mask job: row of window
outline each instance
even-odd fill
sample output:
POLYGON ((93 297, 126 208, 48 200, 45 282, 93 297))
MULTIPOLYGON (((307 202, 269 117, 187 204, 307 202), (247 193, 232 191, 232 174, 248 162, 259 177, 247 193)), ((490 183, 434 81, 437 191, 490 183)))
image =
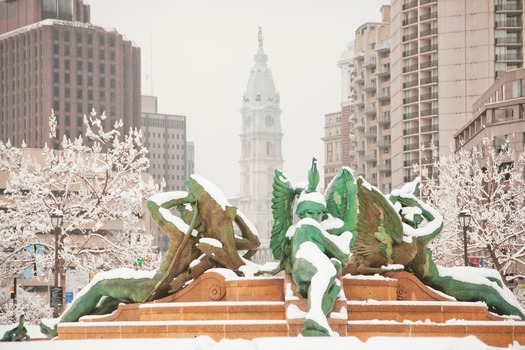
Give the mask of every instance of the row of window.
MULTIPOLYGON (((106 74, 106 64, 101 62, 98 66, 98 74, 106 74)), ((69 59, 63 59, 63 66, 64 70, 71 70, 71 64, 69 59)), ((87 62, 87 73, 94 73, 94 66, 93 62, 87 62)), ((60 69, 60 58, 54 58, 53 63, 53 69, 60 69)), ((82 72, 84 65, 84 61, 78 60, 77 63, 77 71, 82 72)), ((109 74, 114 75, 116 71, 116 68, 115 64, 110 64, 109 74)))
MULTIPOLYGON (((167 133, 155 132, 148 131, 144 131, 143 134, 145 138, 153 137, 162 138, 164 139, 168 136, 167 133)), ((169 133, 170 136, 171 134, 171 139, 180 139, 181 137, 181 135, 177 133, 169 133)))
MULTIPOLYGON (((162 154, 162 158, 160 154, 152 153, 150 155, 152 160, 153 159, 169 159, 169 157, 170 155, 166 154, 162 154)), ((171 158, 173 160, 177 159, 178 160, 183 159, 184 161, 184 155, 182 155, 182 157, 178 154, 171 154, 171 158)), ((146 142, 145 145, 145 147, 149 148, 149 147, 146 142)), ((184 150, 184 145, 182 145, 182 150, 184 150)))
MULTIPOLYGON (((53 52, 55 56, 64 56, 68 57, 71 55, 70 50, 70 45, 64 45, 63 47, 64 49, 62 54, 60 51, 60 44, 53 44, 53 52)), ((84 58, 84 47, 76 47, 76 54, 77 58, 84 58)), ((87 48, 87 59, 93 59, 94 55, 93 54, 93 48, 87 48)), ((106 55, 105 50, 99 50, 99 60, 106 60, 106 55)), ((114 50, 109 51, 109 57, 111 61, 115 61, 116 54, 114 50)))
POLYGON ((147 118, 143 118, 142 124, 143 126, 158 127, 169 128, 184 129, 185 127, 185 121, 172 120, 160 119, 147 118))
MULTIPOLYGON (((157 148, 161 149, 165 149, 166 147, 165 143, 159 143, 151 142, 151 143, 146 140, 144 143, 146 147, 157 148)), ((179 145, 177 143, 177 149, 179 149, 179 146, 181 146, 180 150, 185 148, 184 145, 179 145)), ((176 145, 172 145, 172 149, 174 149, 174 146, 176 145)), ((177 139, 179 139, 179 135, 177 135, 177 139)), ((154 136, 151 138, 155 138, 155 136, 154 136)), ((146 136, 145 139, 147 139, 146 136)))
MULTIPOLYGON (((94 34, 84 30, 82 31, 76 31, 76 44, 83 44, 84 39, 88 45, 93 45, 94 34)), ((53 39, 57 41, 63 39, 63 41, 67 42, 71 40, 71 33, 69 30, 65 30, 61 31, 57 29, 53 29, 53 39), (62 33, 62 38, 60 34, 60 33, 62 33)), ((106 34, 98 34, 98 45, 102 46, 106 45, 106 34)), ((116 36, 109 36, 109 47, 114 48, 116 45, 116 36)))

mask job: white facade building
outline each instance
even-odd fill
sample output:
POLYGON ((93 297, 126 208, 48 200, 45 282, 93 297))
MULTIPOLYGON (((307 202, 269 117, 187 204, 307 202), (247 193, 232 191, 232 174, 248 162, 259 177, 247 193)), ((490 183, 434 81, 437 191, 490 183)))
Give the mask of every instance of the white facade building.
POLYGON ((243 98, 243 103, 240 111, 242 115, 240 172, 240 195, 238 199, 238 207, 251 221, 256 227, 259 233, 261 244, 260 252, 263 256, 268 247, 273 219, 271 210, 272 187, 274 170, 283 168, 283 159, 281 149, 282 132, 280 119, 281 111, 279 104, 280 98, 275 86, 270 69, 267 65, 268 56, 264 53, 262 31, 259 27, 258 37, 259 45, 258 50, 254 58, 254 62, 243 98))

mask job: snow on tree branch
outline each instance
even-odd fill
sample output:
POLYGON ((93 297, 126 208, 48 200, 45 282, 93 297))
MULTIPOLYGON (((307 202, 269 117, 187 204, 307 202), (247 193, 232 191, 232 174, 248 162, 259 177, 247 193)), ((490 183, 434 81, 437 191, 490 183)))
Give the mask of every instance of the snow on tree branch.
MULTIPOLYGON (((60 150, 17 148, 6 142, 0 142, 0 174, 7 179, 4 195, 0 199, 0 258, 3 262, 2 277, 16 276, 29 266, 27 261, 34 262, 37 257, 25 252, 25 247, 36 245, 45 246, 45 255, 38 257, 40 266, 49 271, 54 262, 54 229, 49 215, 54 211, 59 211, 62 215, 58 254, 61 260, 61 273, 65 275, 63 268, 70 265, 93 271, 125 265, 131 267, 137 258, 149 254, 152 238, 145 228, 140 226, 140 218, 145 215, 145 199, 159 191, 146 173, 149 167, 147 152, 141 141, 142 133, 137 130, 130 130, 128 134, 122 134, 122 122, 117 122, 110 131, 103 130, 105 114, 98 116, 94 110, 83 119, 87 130, 84 136, 73 140, 64 137, 60 150)), ((55 138, 56 118, 52 112, 49 120, 51 133, 49 137, 55 138)))
POLYGON ((446 156, 439 156, 437 148, 431 145, 430 149, 433 155, 433 163, 428 167, 424 165, 416 165, 413 170, 421 176, 423 181, 422 195, 444 215, 444 228, 439 238, 434 241, 432 248, 434 256, 438 263, 445 266, 461 265, 463 261, 463 246, 462 229, 457 216, 462 209, 470 210, 472 217, 468 233, 468 257, 484 257, 486 265, 499 271, 503 278, 507 277, 524 268, 525 246, 524 226, 525 218, 525 182, 524 177, 525 157, 522 152, 518 157, 513 150, 505 145, 496 147, 492 139, 486 138, 479 146, 471 150, 463 149, 446 156), (440 173, 437 179, 431 176, 436 173, 440 173))

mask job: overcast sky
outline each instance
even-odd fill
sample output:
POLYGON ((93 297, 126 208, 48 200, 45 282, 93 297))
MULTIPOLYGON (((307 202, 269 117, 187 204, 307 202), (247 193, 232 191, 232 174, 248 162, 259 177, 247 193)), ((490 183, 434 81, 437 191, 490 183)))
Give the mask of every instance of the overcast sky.
POLYGON ((195 172, 216 184, 229 197, 239 194, 239 176, 241 109, 243 95, 258 46, 257 33, 259 25, 263 29, 264 46, 277 90, 281 96, 284 171, 292 182, 305 181, 312 157, 316 155, 322 168, 324 163, 323 130, 325 114, 340 110, 341 90, 340 72, 337 63, 348 42, 354 39, 356 28, 366 22, 381 21, 380 9, 388 0, 200 0, 86 0, 91 6, 91 22, 96 25, 115 28, 142 49, 142 94, 158 96, 159 113, 186 115, 188 140, 195 142, 195 172))

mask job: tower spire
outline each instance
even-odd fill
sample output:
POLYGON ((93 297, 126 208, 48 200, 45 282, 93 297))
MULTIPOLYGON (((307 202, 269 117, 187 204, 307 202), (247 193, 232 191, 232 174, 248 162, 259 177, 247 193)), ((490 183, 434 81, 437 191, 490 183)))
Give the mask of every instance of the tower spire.
POLYGON ((262 50, 263 45, 263 41, 262 28, 260 27, 258 27, 258 36, 259 48, 261 48, 262 50))

